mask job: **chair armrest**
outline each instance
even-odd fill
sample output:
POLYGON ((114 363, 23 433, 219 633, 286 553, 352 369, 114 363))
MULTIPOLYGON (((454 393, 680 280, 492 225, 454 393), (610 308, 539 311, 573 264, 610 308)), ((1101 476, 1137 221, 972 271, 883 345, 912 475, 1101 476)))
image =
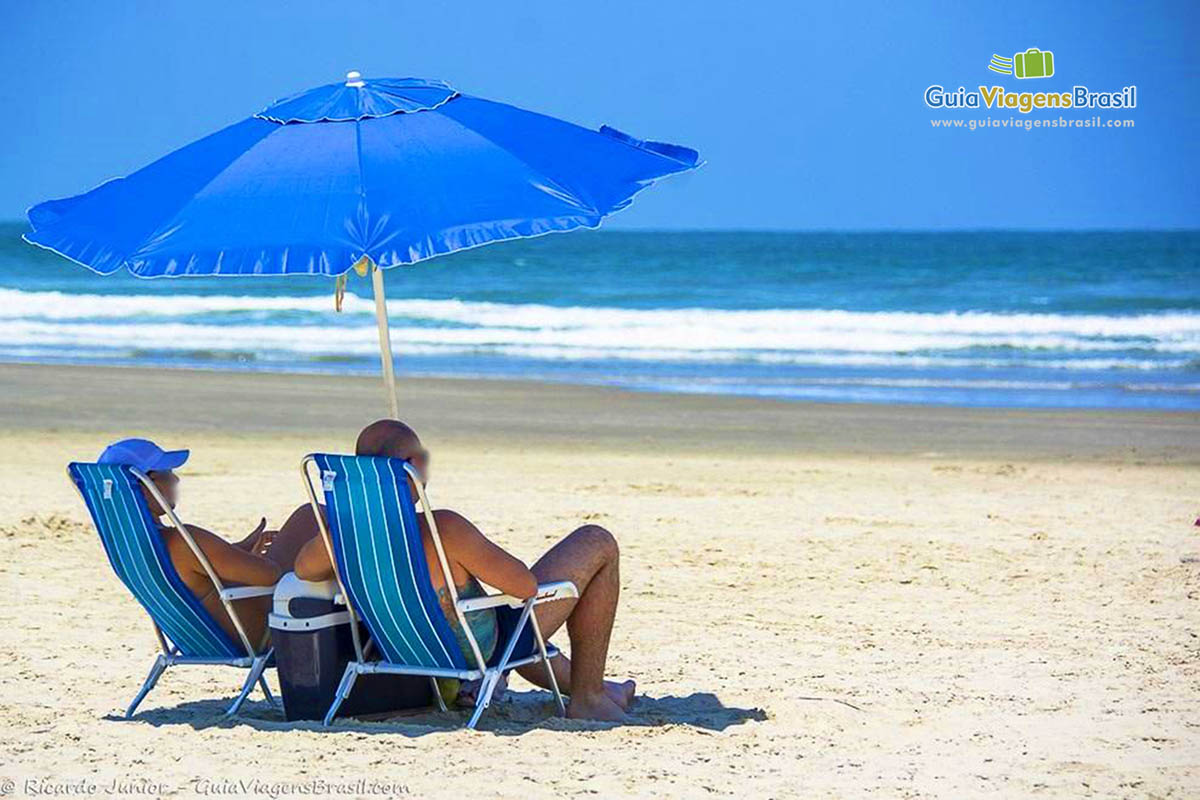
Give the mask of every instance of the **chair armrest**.
POLYGON ((538 592, 534 599, 535 604, 539 603, 562 599, 578 598, 579 594, 578 590, 574 583, 570 581, 558 581, 538 585, 538 592))
POLYGON ((459 609, 464 612, 474 611, 506 605, 513 608, 521 608, 528 602, 532 601, 534 605, 555 600, 573 598, 578 598, 578 590, 571 581, 560 581, 544 584, 540 584, 536 595, 528 600, 505 594, 497 594, 463 600, 459 600, 457 604, 459 609))
POLYGON ((274 594, 275 586, 240 586, 224 589, 220 594, 221 599, 232 600, 270 595, 274 594))

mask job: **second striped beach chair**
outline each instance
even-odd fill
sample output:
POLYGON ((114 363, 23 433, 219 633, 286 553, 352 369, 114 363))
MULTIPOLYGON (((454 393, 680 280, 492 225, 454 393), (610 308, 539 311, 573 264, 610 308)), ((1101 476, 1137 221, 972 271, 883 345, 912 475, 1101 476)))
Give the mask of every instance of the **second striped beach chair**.
POLYGON ((424 486, 414 468, 403 460, 378 457, 313 454, 302 461, 304 481, 343 596, 354 619, 361 619, 370 634, 370 643, 362 643, 357 624, 351 624, 356 656, 348 665, 323 724, 330 725, 359 675, 381 673, 429 676, 439 707, 446 710, 435 679, 481 680, 476 705, 466 726, 473 729, 489 703, 500 677, 511 668, 540 662, 545 664, 560 715, 566 710, 549 661, 558 652, 545 643, 533 611, 536 604, 579 596, 575 585, 566 581, 540 585, 536 596, 525 600, 502 594, 459 600, 424 486), (520 611, 506 641, 501 639, 490 663, 486 662, 464 615, 470 611, 506 606, 520 611), (411 487, 415 490, 459 622, 472 651, 464 654, 447 621, 432 584, 411 487), (322 515, 312 473, 315 466, 328 515, 322 515), (532 641, 521 635, 528 625, 533 633, 532 641), (368 659, 372 644, 378 656, 368 659), (527 652, 518 652, 522 641, 527 652))

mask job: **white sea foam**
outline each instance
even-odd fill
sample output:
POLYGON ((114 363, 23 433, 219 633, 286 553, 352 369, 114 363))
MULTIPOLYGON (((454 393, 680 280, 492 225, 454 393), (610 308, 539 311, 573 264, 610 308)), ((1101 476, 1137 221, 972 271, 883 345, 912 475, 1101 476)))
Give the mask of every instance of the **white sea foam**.
MULTIPOLYGON (((753 332, 807 328, 831 331, 978 335, 1060 335, 1086 337, 1190 338, 1200 336, 1200 313, 1185 312, 1133 315, 1090 315, 975 312, 871 312, 813 309, 730 310, 705 308, 649 309, 559 306, 422 299, 389 299, 388 312, 396 319, 486 327, 568 330, 578 328, 672 328, 698 326, 722 330, 753 332)), ((333 296, 247 296, 166 294, 101 295, 0 289, 0 319, 93 320, 116 318, 181 317, 228 313, 333 313, 333 296)), ((343 306, 342 319, 373 317, 375 304, 369 299, 348 293, 343 306)))
MULTIPOLYGON (((1200 313, 1175 312, 1125 316, 1048 314, 873 312, 811 309, 768 309, 762 310, 593 308, 420 299, 389 300, 393 339, 400 353, 447 355, 476 353, 550 360, 733 361, 800 365, 977 367, 1027 362, 1048 368, 1100 369, 1184 367, 1200 352, 1200 313)), ((0 289, 0 346, 12 351, 32 348, 66 354, 86 349, 237 352, 294 357, 374 355, 377 351, 373 302, 348 294, 342 315, 333 315, 332 296, 256 296, 161 294, 93 295, 0 289)))

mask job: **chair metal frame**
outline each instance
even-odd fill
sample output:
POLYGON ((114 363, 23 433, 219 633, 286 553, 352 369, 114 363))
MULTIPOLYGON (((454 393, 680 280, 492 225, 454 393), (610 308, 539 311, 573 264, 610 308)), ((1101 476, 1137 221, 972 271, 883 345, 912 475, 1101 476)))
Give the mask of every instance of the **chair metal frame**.
POLYGON ((496 594, 462 600, 458 596, 431 506, 420 475, 409 462, 401 462, 415 490, 435 548, 447 590, 450 596, 458 623, 471 647, 471 654, 462 654, 478 666, 463 670, 414 666, 365 658, 372 642, 362 643, 358 629, 359 615, 348 601, 349 597, 339 571, 327 522, 322 512, 309 467, 316 462, 311 453, 301 461, 301 474, 339 589, 340 596, 351 616, 351 630, 356 659, 348 664, 322 725, 330 726, 342 704, 349 695, 359 674, 397 674, 429 677, 438 706, 443 713, 447 709, 436 682, 436 678, 453 678, 461 680, 481 680, 475 707, 466 727, 474 730, 484 710, 490 706, 491 698, 502 675, 510 669, 540 662, 544 664, 560 715, 565 715, 566 707, 550 661, 560 651, 546 644, 533 610, 536 605, 562 599, 579 598, 577 587, 570 580, 540 584, 534 597, 524 599, 505 594, 496 594), (465 618, 467 612, 503 606, 523 609, 496 667, 488 667, 473 633, 465 618), (529 656, 513 659, 512 654, 526 623, 532 627, 537 650, 529 656))
MULTIPOLYGON (((245 598, 272 595, 275 586, 243 586, 226 588, 209 561, 177 514, 147 475, 137 468, 129 467, 129 471, 151 495, 160 508, 164 509, 171 524, 180 534, 211 580, 247 654, 238 658, 184 656, 177 645, 169 640, 152 616, 151 621, 161 649, 150 669, 148 676, 123 715, 129 719, 168 667, 191 665, 220 665, 250 669, 239 694, 224 714, 229 717, 237 714, 257 682, 270 704, 278 706, 279 702, 272 694, 263 674, 273 653, 273 647, 261 653, 252 645, 232 601, 245 598)), ((68 476, 86 505, 86 499, 68 471, 68 476)))

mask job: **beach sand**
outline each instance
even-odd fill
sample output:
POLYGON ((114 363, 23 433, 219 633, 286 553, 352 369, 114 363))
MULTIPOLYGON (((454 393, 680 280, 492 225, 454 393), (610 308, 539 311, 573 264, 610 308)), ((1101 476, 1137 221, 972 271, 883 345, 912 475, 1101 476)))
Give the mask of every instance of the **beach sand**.
POLYGON ((1200 563, 1200 418, 1198 414, 1020 411, 789 404, 762 400, 659 395, 521 382, 438 380, 400 382, 401 408, 434 453, 431 495, 437 505, 457 508, 512 552, 530 562, 553 541, 585 521, 610 527, 622 545, 622 598, 609 661, 612 676, 640 682, 630 725, 615 727, 556 719, 549 696, 514 678, 509 698, 486 712, 478 732, 456 729, 466 716, 431 713, 380 722, 340 722, 333 730, 286 722, 257 696, 233 722, 221 716, 240 679, 231 669, 185 668, 168 672, 131 722, 118 718, 150 666, 156 646, 148 619, 115 579, 63 467, 72 459, 92 459, 110 439, 138 433, 194 452, 182 474, 182 517, 240 539, 264 515, 275 524, 303 500, 297 465, 308 450, 350 451, 358 427, 383 413, 379 383, 373 379, 74 367, 0 366, 0 570, 7 599, 0 614, 0 776, 17 796, 66 783, 123 781, 156 794, 291 795, 322 779, 346 797, 391 787, 417 797, 685 796, 800 797, 1180 797, 1200 795, 1200 563))

